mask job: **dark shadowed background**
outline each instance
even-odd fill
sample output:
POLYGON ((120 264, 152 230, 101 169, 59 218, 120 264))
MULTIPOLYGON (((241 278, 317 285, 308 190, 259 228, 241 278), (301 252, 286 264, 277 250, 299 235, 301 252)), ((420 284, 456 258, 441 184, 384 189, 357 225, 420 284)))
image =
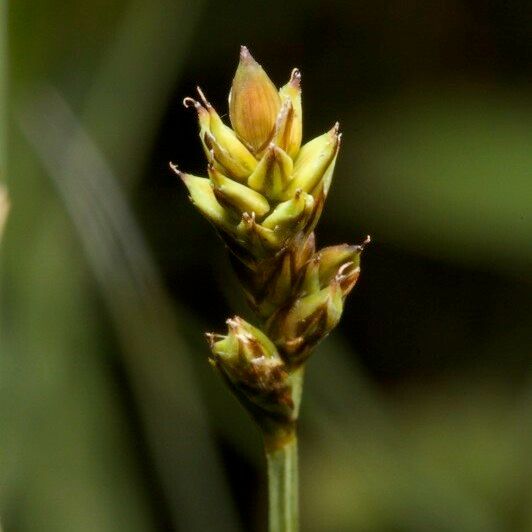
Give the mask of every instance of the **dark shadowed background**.
POLYGON ((2 50, 8 47, 8 68, 0 73, 1 87, 8 87, 8 143, 0 136, 0 163, 8 157, 6 178, 13 206, 1 247, 0 442, 0 519, 6 531, 68 532, 177 530, 199 532, 265 531, 266 489, 259 433, 208 365, 203 330, 223 330, 225 318, 236 311, 249 317, 218 237, 189 203, 184 188, 167 168, 170 159, 194 174, 206 172, 194 115, 180 104, 198 83, 223 114, 240 44, 246 44, 277 85, 284 84, 295 65, 302 69, 305 139, 318 135, 339 119, 344 135, 331 194, 317 234, 320 245, 360 241, 369 233, 374 240, 363 256, 362 273, 337 330, 320 347, 309 364, 301 423, 302 530, 310 532, 469 532, 532 531, 532 3, 528 1, 302 1, 19 0, 0 5, 2 50))

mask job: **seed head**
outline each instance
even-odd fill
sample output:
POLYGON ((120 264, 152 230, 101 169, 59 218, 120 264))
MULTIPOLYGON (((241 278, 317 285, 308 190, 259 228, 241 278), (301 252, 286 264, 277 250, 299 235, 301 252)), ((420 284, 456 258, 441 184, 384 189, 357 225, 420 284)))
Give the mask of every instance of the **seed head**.
POLYGON ((368 240, 359 246, 339 245, 316 251, 314 232, 326 201, 341 143, 341 135, 338 123, 322 135, 303 143, 303 121, 300 71, 294 68, 287 83, 278 90, 246 47, 242 47, 229 98, 229 115, 231 127, 225 123, 199 87, 196 98, 185 97, 184 105, 197 111, 200 138, 207 160, 207 178, 181 172, 171 163, 171 168, 181 177, 195 206, 214 226, 231 252, 232 263, 251 307, 262 321, 262 331, 236 316, 227 321, 228 330, 226 335, 208 334, 212 355, 211 360, 246 407, 254 414, 256 409, 291 420, 298 415, 292 396, 292 379, 315 347, 339 322, 347 296, 357 281, 360 271, 360 253, 368 240))

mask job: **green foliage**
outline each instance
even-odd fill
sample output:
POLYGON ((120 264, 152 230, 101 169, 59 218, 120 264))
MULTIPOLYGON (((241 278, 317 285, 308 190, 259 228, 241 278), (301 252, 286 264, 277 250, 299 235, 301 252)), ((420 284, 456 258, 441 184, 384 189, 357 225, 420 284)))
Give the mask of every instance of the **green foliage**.
MULTIPOLYGON (((308 364, 302 424, 302 530, 494 532, 532 530, 530 358, 531 335, 530 240, 531 155, 529 2, 487 3, 391 3, 294 1, 205 3, 167 0, 9 1, 9 77, 2 47, 0 86, 9 78, 9 118, 8 183, 13 207, 1 246, 0 423, 0 520, 5 531, 239 530, 234 499, 246 501, 238 509, 247 529, 258 529, 265 495, 258 435, 206 362, 208 348, 196 331, 219 326, 228 308, 245 308, 216 238, 188 204, 179 184, 171 179, 165 161, 178 160, 195 172, 203 167, 201 149, 180 143, 195 125, 176 99, 200 80, 202 86, 223 86, 208 96, 223 108, 237 46, 247 42, 280 80, 288 63, 300 65, 305 74, 305 128, 311 137, 328 128, 331 115, 341 117, 345 137, 321 226, 321 246, 347 236, 357 241, 370 231, 376 243, 367 251, 356 301, 346 307, 342 323, 308 364), (189 298, 193 289, 202 306, 189 298)), ((7 2, 0 2, 0 19, 5 27, 7 2)))

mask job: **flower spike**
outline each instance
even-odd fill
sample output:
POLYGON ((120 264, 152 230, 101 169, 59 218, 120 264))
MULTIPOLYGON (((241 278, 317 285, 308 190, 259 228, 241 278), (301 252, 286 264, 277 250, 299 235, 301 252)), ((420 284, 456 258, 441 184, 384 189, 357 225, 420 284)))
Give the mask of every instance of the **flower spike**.
MULTIPOLYGON (((284 474, 288 462, 275 463, 276 458, 294 450, 295 429, 299 411, 305 363, 318 345, 339 323, 347 298, 359 279, 361 255, 370 238, 358 245, 341 244, 317 250, 314 231, 323 210, 332 181, 342 137, 338 122, 328 131, 303 143, 303 117, 301 91, 301 71, 293 69, 288 82, 278 90, 263 69, 243 45, 229 96, 229 125, 224 122, 201 88, 197 88, 198 98, 187 97, 182 101, 185 107, 195 109, 198 116, 199 134, 207 160, 207 178, 181 172, 173 162, 169 166, 182 180, 195 207, 212 223, 230 252, 230 260, 249 304, 261 326, 256 326, 236 316, 227 320, 226 334, 207 333, 211 353, 210 362, 262 430, 269 462, 284 474)), ((282 488, 293 492, 293 476, 285 475, 289 482, 282 488)), ((284 523, 272 523, 271 530, 284 530, 284 523)), ((294 507, 285 509, 293 524, 294 507)))

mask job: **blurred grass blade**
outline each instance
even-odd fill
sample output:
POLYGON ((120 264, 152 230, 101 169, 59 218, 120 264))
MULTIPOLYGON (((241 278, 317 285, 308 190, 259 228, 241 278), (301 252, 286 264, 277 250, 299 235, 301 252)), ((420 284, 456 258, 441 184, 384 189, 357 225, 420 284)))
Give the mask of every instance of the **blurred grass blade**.
POLYGON ((202 403, 187 356, 192 356, 177 333, 179 325, 128 205, 104 159, 58 93, 49 87, 38 87, 38 97, 18 116, 21 129, 39 157, 56 186, 75 225, 91 267, 98 281, 118 334, 123 344, 124 365, 129 376, 171 509, 175 526, 182 530, 238 531, 234 510, 210 436, 202 403))
POLYGON ((6 179, 7 173, 7 78, 8 74, 7 63, 7 2, 0 3, 0 242, 2 236, 9 209, 9 205, 7 189, 3 183, 6 179))
POLYGON ((349 227, 353 222, 350 209, 356 200, 358 215, 384 241, 393 242, 415 252, 421 251, 429 256, 489 271, 510 273, 524 279, 528 278, 532 260, 530 202, 532 195, 531 177, 532 159, 532 117, 529 91, 526 85, 516 90, 499 88, 484 92, 459 86, 426 87, 415 97, 400 96, 384 105, 381 101, 366 110, 363 116, 353 116, 347 122, 366 124, 346 151, 345 169, 356 168, 356 180, 338 180, 333 201, 336 210, 349 227))
POLYGON ((94 83, 85 100, 81 120, 91 136, 99 146, 120 179, 126 182, 135 178, 148 152, 146 145, 147 140, 153 138, 180 69, 187 55, 187 48, 192 44, 191 39, 204 1, 146 0, 134 0, 129 3, 108 47, 99 70, 95 74, 94 83))
POLYGON ((7 78, 8 74, 7 45, 7 2, 4 1, 0 3, 0 181, 4 181, 6 177, 7 155, 7 78))

